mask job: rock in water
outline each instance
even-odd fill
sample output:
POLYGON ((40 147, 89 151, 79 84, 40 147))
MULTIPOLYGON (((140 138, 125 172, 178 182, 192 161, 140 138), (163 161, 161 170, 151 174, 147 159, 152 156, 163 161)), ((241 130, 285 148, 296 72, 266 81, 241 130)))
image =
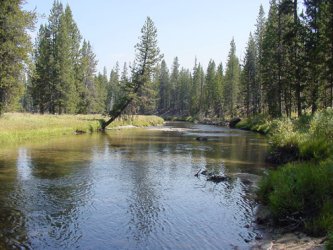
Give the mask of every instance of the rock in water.
POLYGON ((196 140, 199 141, 208 141, 208 138, 206 137, 197 137, 196 140))
POLYGON ((217 175, 212 175, 214 176, 210 176, 207 180, 207 181, 211 181, 217 183, 218 183, 229 180, 230 178, 225 176, 217 175))
POLYGON ((242 120, 238 117, 231 119, 229 123, 229 127, 231 128, 235 128, 237 123, 238 123, 242 120))

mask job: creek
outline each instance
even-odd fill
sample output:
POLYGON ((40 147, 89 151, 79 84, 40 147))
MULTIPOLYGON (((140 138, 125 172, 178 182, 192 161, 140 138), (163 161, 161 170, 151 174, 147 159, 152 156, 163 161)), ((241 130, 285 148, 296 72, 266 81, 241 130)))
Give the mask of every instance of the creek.
POLYGON ((256 204, 253 196, 258 180, 266 170, 265 157, 268 147, 265 137, 249 132, 214 126, 177 122, 169 122, 165 126, 142 129, 111 130, 105 133, 71 136, 38 142, 0 148, 0 248, 63 249, 229 249, 237 248, 247 249, 259 234, 263 234, 253 222, 256 204), (230 177, 225 182, 216 183, 207 181, 207 177, 201 174, 194 176, 201 169, 213 173, 230 177), (196 137, 205 137, 208 141, 197 141, 196 137))

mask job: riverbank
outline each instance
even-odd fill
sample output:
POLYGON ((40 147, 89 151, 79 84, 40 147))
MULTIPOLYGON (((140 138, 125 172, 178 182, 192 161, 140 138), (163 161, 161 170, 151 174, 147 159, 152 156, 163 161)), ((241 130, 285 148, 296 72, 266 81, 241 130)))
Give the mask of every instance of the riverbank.
POLYGON ((235 126, 240 129, 245 129, 262 133, 268 135, 271 146, 268 161, 278 164, 276 168, 269 171, 259 184, 258 198, 263 205, 267 206, 270 212, 270 222, 277 227, 284 227, 290 228, 290 232, 297 230, 312 236, 323 237, 327 237, 326 245, 332 244, 333 220, 333 161, 332 157, 333 147, 333 110, 330 108, 318 112, 313 115, 304 116, 293 120, 285 118, 277 119, 273 120, 263 116, 245 119, 235 126))
MULTIPOLYGON (((90 133, 98 131, 101 123, 107 117, 100 115, 46 115, 23 113, 6 113, 0 117, 0 144, 16 143, 20 143, 25 141, 45 139, 55 137, 84 133, 90 133)), ((163 124, 164 120, 162 118, 155 116, 146 116, 137 115, 133 116, 126 116, 118 119, 111 124, 108 128, 112 128, 131 125, 137 127, 155 126, 163 124)))

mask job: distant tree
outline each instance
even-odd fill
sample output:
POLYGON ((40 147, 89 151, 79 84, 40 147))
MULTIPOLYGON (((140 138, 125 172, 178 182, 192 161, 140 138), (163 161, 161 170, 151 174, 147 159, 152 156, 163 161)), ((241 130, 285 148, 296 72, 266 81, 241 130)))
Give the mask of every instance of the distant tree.
POLYGON ((304 3, 305 8, 305 12, 304 19, 307 31, 306 38, 306 50, 307 52, 306 59, 308 63, 307 72, 307 77, 308 76, 306 89, 307 93, 307 100, 311 107, 312 114, 319 108, 320 89, 322 86, 321 76, 323 67, 324 57, 323 52, 324 52, 321 41, 322 32, 321 27, 321 21, 320 15, 321 5, 323 2, 323 0, 305 0, 304 3))
POLYGON ((95 86, 95 90, 96 94, 95 103, 93 111, 93 113, 105 113, 106 109, 107 88, 108 82, 106 71, 105 69, 103 72, 104 73, 98 73, 94 80, 95 86))
POLYGON ((31 78, 31 85, 29 91, 32 97, 34 109, 39 111, 42 115, 43 113, 50 110, 53 103, 54 95, 53 91, 54 89, 54 81, 52 71, 53 63, 52 42, 51 37, 51 33, 47 26, 41 25, 36 40, 34 54, 33 59, 35 64, 34 71, 31 78))
POLYGON ((320 18, 319 22, 320 36, 320 41, 323 52, 322 57, 323 55, 322 77, 323 84, 322 91, 321 99, 323 107, 327 107, 329 106, 333 107, 333 2, 328 0, 323 0, 320 5, 320 18))
POLYGON ((208 64, 205 81, 205 100, 206 98, 205 105, 205 109, 206 113, 205 116, 214 116, 213 112, 214 106, 216 99, 217 88, 215 87, 217 86, 216 79, 216 65, 214 61, 210 60, 208 64))
POLYGON ((60 76, 60 70, 61 66, 59 60, 59 53, 58 55, 59 40, 60 20, 63 13, 63 5, 57 0, 55 0, 51 9, 50 14, 48 18, 48 23, 47 28, 50 33, 50 47, 49 49, 51 54, 50 59, 49 65, 50 69, 47 69, 47 74, 50 74, 50 79, 49 86, 50 84, 49 93, 49 108, 49 113, 55 114, 54 113, 58 112, 59 108, 59 98, 61 98, 61 81, 59 80, 60 76))
POLYGON ((236 46, 233 38, 229 46, 231 47, 229 52, 228 59, 225 76, 224 88, 223 93, 224 91, 224 96, 223 101, 224 105, 225 113, 231 117, 233 117, 238 114, 237 113, 238 98, 240 85, 240 66, 239 61, 236 55, 236 46))
POLYGON ((190 102, 190 92, 189 90, 191 89, 192 79, 190 71, 188 69, 182 68, 179 73, 178 84, 177 91, 178 89, 178 101, 177 106, 178 114, 184 116, 188 116, 189 114, 190 106, 189 108, 190 102))
POLYGON ((242 74, 242 91, 241 91, 243 98, 247 116, 253 115, 259 113, 259 108, 260 102, 259 98, 261 91, 260 86, 257 81, 258 80, 257 73, 256 63, 257 57, 257 50, 256 43, 251 33, 250 34, 247 46, 244 60, 244 64, 242 74))
POLYGON ((220 63, 217 68, 215 76, 215 84, 216 82, 215 90, 214 95, 215 93, 214 104, 214 114, 219 117, 223 117, 223 94, 224 82, 223 67, 222 63, 220 63))
POLYGON ((35 17, 34 13, 22 10, 23 0, 2 0, 0 6, 0 82, 0 115, 6 110, 8 110, 13 102, 18 100, 16 97, 20 89, 22 89, 23 71, 27 61, 28 61, 28 55, 32 48, 29 36, 26 30, 34 28, 33 27, 35 17))
POLYGON ((167 111, 170 105, 170 90, 171 92, 170 86, 170 82, 169 71, 166 64, 165 60, 162 60, 161 65, 160 73, 159 78, 159 102, 158 109, 159 113, 163 113, 167 111))
POLYGON ((256 81, 258 89, 257 95, 256 97, 257 101, 258 111, 260 114, 263 110, 263 75, 262 71, 263 53, 263 44, 265 31, 266 21, 264 9, 262 5, 260 5, 258 17, 257 16, 256 28, 254 36, 255 40, 257 53, 256 60, 256 81))
POLYGON ((109 113, 112 109, 115 104, 116 106, 120 98, 120 93, 119 66, 118 62, 117 62, 115 67, 111 70, 109 82, 107 90, 107 110, 109 113))
POLYGON ((170 108, 172 112, 177 112, 179 101, 179 96, 178 85, 180 65, 179 62, 178 57, 175 57, 173 61, 173 64, 171 69, 170 82, 171 87, 170 96, 170 108))
POLYGON ((80 102, 78 112, 81 113, 93 113, 97 112, 96 109, 96 103, 98 100, 97 90, 95 84, 95 77, 97 62, 96 57, 92 49, 90 42, 84 40, 83 43, 80 54, 80 71, 79 80, 82 84, 79 90, 80 102))
POLYGON ((110 119, 103 124, 102 129, 104 129, 112 122, 118 117, 122 114, 122 113, 132 101, 137 93, 144 84, 150 80, 152 74, 154 69, 158 63, 161 59, 160 51, 157 45, 157 30, 151 18, 147 17, 144 25, 141 30, 141 35, 140 40, 135 47, 136 49, 136 55, 135 64, 133 68, 134 73, 132 81, 128 85, 128 91, 126 96, 122 100, 119 105, 114 106, 110 113, 110 119))
POLYGON ((280 32, 278 31, 279 27, 279 15, 278 6, 275 0, 270 1, 270 8, 266 25, 265 31, 264 38, 262 42, 262 57, 260 62, 262 66, 260 66, 264 95, 264 100, 268 108, 268 113, 273 117, 278 117, 282 115, 282 98, 281 94, 282 90, 281 81, 281 56, 279 52, 281 48, 280 45, 280 32))

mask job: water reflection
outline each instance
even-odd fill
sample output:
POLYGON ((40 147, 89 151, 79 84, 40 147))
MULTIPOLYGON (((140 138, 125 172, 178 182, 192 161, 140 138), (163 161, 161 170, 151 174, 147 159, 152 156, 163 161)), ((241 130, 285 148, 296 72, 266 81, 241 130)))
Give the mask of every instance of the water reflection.
POLYGON ((254 239, 257 232, 252 228, 244 226, 252 223, 254 202, 249 196, 253 192, 251 183, 264 169, 264 157, 267 146, 261 136, 249 133, 210 126, 177 123, 169 124, 169 128, 186 128, 186 130, 139 130, 115 131, 104 135, 100 134, 62 139, 41 145, 25 145, 7 154, 0 153, 0 248, 12 248, 16 246, 36 249, 55 248, 120 249, 155 249, 159 248, 182 249, 214 249, 249 246, 246 242, 254 239), (221 173, 231 176, 229 181, 218 184, 207 182, 205 176, 193 177, 199 169, 207 169, 212 172, 221 173), (199 142, 194 138, 205 135, 209 138, 208 142, 199 142))

